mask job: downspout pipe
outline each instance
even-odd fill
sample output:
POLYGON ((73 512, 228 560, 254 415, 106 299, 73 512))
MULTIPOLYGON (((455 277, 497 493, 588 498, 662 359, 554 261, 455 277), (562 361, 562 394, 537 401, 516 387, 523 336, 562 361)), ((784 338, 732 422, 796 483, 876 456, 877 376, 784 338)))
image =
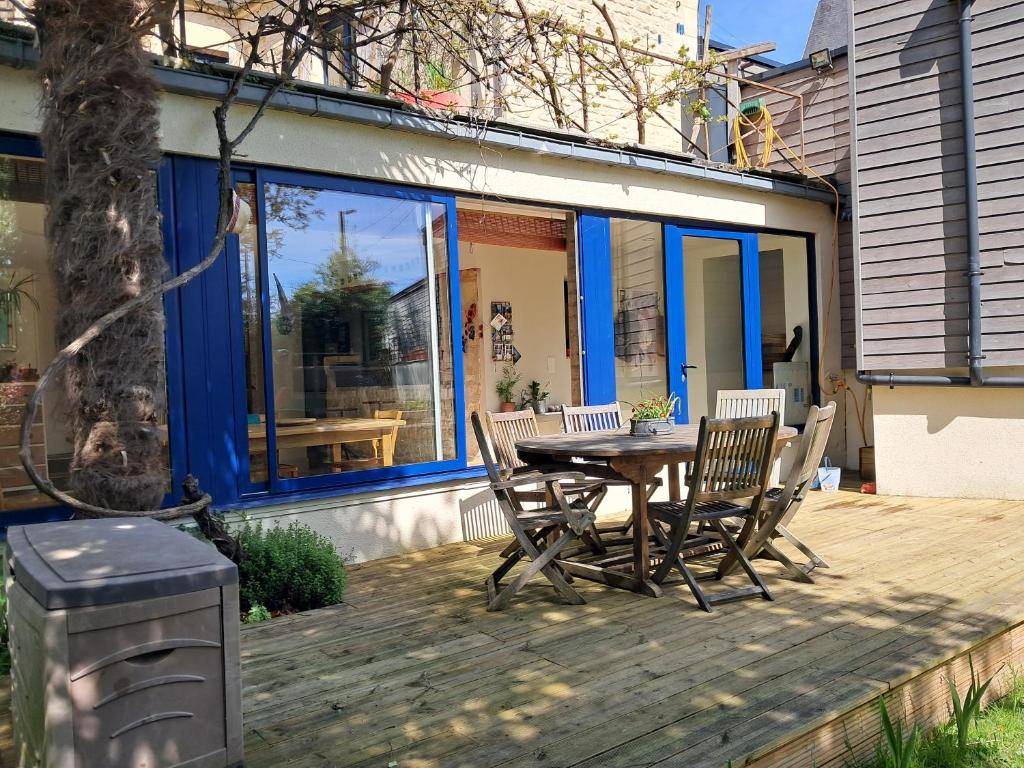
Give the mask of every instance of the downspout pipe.
POLYGON ((1024 387, 1024 377, 1008 376, 986 376, 983 362, 981 280, 982 275, 979 224, 976 135, 975 128, 972 39, 971 22, 974 0, 959 0, 959 42, 962 108, 963 146, 965 173, 965 210, 967 230, 968 264, 966 275, 968 279, 968 376, 877 374, 859 370, 855 378, 863 384, 890 386, 989 387, 1024 387))
POLYGON ((981 318, 981 261, 977 175, 977 157, 974 108, 973 57, 971 20, 974 0, 959 0, 959 43, 961 86, 963 149, 965 185, 965 205, 968 257, 968 347, 968 363, 971 386, 982 386, 984 381, 981 318))

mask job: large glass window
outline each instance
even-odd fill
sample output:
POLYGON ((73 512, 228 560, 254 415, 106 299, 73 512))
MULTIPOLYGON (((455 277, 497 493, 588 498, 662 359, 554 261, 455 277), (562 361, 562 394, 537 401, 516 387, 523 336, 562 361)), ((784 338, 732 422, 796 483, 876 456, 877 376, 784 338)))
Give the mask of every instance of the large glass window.
MULTIPOLYGON (((0 512, 52 505, 54 501, 37 491, 19 461, 20 427, 26 403, 38 384, 39 375, 56 354, 56 292, 49 266, 44 224, 46 213, 44 196, 45 168, 42 159, 0 155, 0 512)), ((70 421, 60 387, 50 385, 31 431, 31 449, 34 466, 59 489, 68 490, 70 474, 73 470, 73 436, 68 427, 70 421)), ((156 411, 161 419, 161 431, 166 435, 166 393, 159 390, 156 411)))
POLYGON ((612 278, 613 295, 616 391, 618 400, 627 405, 649 397, 668 394, 666 355, 665 290, 662 224, 655 222, 634 220, 612 219, 610 223, 611 232, 612 278))
POLYGON ((257 240, 243 235, 240 248, 247 379, 250 464, 254 481, 267 475, 268 413, 273 411, 277 474, 285 479, 453 459, 456 455, 449 290, 447 272, 446 206, 437 203, 272 183, 263 186, 266 253, 261 274, 257 240), (260 292, 269 297, 269 327, 257 322, 260 292), (269 396, 263 392, 263 365, 270 365, 272 390, 269 396))

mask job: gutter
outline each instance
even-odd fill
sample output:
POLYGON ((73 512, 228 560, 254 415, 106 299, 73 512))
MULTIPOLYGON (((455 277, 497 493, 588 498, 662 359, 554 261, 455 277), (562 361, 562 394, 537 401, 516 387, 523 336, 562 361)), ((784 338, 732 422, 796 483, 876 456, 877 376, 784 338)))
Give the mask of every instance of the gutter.
POLYGON ((855 378, 862 384, 896 386, 983 387, 1024 387, 1024 376, 987 376, 984 369, 982 329, 982 275, 980 247, 973 72, 972 33, 971 28, 973 0, 959 0, 959 44, 962 106, 963 150, 965 165, 965 201, 967 228, 968 264, 966 275, 968 279, 968 376, 873 374, 866 371, 858 371, 855 378))
MULTIPOLYGON (((356 94, 337 87, 300 84, 296 88, 280 90, 270 101, 271 108, 317 117, 340 120, 385 129, 394 129, 451 140, 467 141, 501 150, 516 150, 562 159, 568 159, 664 174, 794 197, 834 205, 834 196, 831 190, 806 180, 780 178, 772 173, 752 173, 700 164, 685 155, 636 147, 617 147, 596 143, 583 134, 530 128, 500 123, 438 118, 410 107, 398 100, 366 94, 356 94)), ((165 91, 198 98, 220 99, 226 92, 231 68, 210 66, 208 72, 180 69, 158 63, 152 68, 156 79, 165 91)), ((18 28, 0 24, 0 63, 19 68, 35 65, 39 59, 31 37, 24 36, 18 28)), ((246 84, 239 90, 238 103, 252 105, 260 103, 269 86, 255 82, 246 84)))

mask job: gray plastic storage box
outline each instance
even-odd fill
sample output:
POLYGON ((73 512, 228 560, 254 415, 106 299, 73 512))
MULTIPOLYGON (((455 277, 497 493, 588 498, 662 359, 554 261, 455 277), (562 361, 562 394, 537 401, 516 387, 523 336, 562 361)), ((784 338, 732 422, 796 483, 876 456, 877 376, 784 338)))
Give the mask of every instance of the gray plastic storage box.
POLYGON ((211 546, 165 524, 146 519, 121 518, 77 521, 10 528, 7 547, 9 615, 12 662, 12 716, 19 768, 220 768, 241 765, 242 749, 237 568, 211 546))

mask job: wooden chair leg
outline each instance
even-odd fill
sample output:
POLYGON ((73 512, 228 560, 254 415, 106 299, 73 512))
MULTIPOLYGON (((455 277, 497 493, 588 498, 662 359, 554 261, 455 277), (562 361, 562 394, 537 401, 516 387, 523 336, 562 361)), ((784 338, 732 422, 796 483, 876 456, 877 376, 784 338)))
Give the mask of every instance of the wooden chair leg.
MULTIPOLYGON (((711 604, 704 592, 700 587, 697 579, 686 564, 685 559, 680 553, 677 547, 674 560, 664 559, 658 570, 668 562, 666 573, 674 566, 678 569, 684 581, 701 609, 708 613, 712 612, 711 604)), ((671 546, 671 542, 659 525, 655 521, 651 527, 655 537, 667 551, 671 546)))
POLYGON ((508 585, 492 596, 489 591, 488 611, 501 611, 516 593, 520 591, 531 578, 539 572, 543 573, 562 597, 571 604, 585 604, 585 600, 564 578, 561 570, 554 561, 558 553, 578 536, 570 530, 566 530, 555 542, 545 548, 543 552, 537 549, 529 537, 525 537, 521 542, 524 553, 532 559, 529 565, 508 585))
MULTIPOLYGON (((775 600, 763 579, 753 566, 742 549, 725 526, 721 520, 711 520, 710 523, 727 547, 734 554, 736 561, 759 590, 763 598, 767 600, 775 600)), ((718 574, 720 579, 724 575, 720 570, 718 574)))
POLYGON ((830 568, 830 565, 790 531, 785 525, 779 524, 776 529, 778 533, 809 558, 809 564, 812 570, 816 567, 830 568))
POLYGON ((798 565, 772 543, 769 542, 764 545, 762 552, 766 557, 782 564, 796 580, 805 583, 814 583, 814 581, 809 575, 809 571, 814 569, 798 565))
POLYGON ((501 579, 523 558, 525 554, 521 548, 519 548, 507 558, 502 563, 485 581, 489 602, 494 598, 498 591, 501 579))
POLYGON ((689 528, 689 521, 684 525, 682 521, 673 523, 669 535, 665 534, 657 521, 652 520, 650 526, 655 536, 666 550, 664 558, 652 574, 652 581, 657 584, 661 584, 669 574, 671 570, 678 562, 682 562, 679 556, 689 528))

